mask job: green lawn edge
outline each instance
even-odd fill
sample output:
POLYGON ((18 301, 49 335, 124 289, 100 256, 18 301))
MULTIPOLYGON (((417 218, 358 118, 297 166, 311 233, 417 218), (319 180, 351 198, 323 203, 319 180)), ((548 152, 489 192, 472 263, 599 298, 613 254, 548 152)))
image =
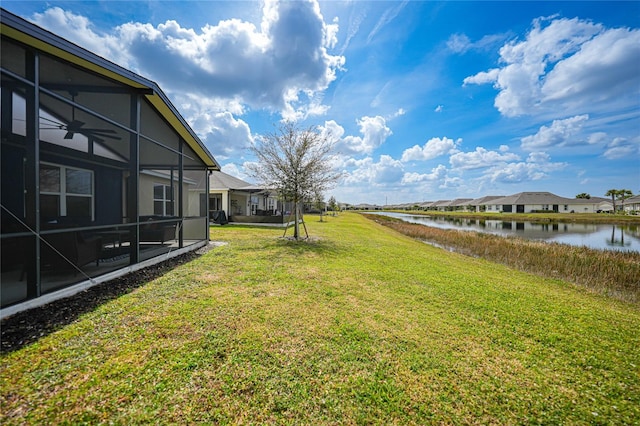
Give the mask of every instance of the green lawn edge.
POLYGON ((480 259, 473 259, 424 244, 349 212, 335 217, 307 218, 310 240, 297 242, 282 238, 283 230, 227 226, 211 228, 212 240, 229 242, 108 303, 33 344, 2 356, 0 363, 1 424, 326 424, 634 424, 640 420, 640 312, 635 306, 593 294, 562 281, 540 278, 480 259))
POLYGON ((578 223, 627 225, 631 226, 640 225, 640 215, 600 213, 557 213, 553 212, 535 213, 514 213, 496 212, 440 211, 408 210, 384 209, 384 211, 420 215, 439 217, 449 217, 490 220, 521 221, 527 221, 537 223, 578 223))

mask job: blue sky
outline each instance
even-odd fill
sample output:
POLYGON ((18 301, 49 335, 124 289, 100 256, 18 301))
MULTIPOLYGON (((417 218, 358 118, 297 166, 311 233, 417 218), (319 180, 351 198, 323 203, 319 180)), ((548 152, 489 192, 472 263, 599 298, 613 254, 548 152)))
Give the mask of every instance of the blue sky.
POLYGON ((97 1, 2 1, 2 7, 158 83, 228 173, 249 181, 243 166, 253 160, 246 147, 284 119, 298 121, 303 127, 314 125, 336 142, 335 166, 345 174, 340 184, 327 194, 342 202, 385 204, 512 194, 523 191, 549 191, 569 198, 583 192, 602 197, 610 187, 640 193, 640 2, 551 2, 298 1, 278 2, 229 1, 97 1))

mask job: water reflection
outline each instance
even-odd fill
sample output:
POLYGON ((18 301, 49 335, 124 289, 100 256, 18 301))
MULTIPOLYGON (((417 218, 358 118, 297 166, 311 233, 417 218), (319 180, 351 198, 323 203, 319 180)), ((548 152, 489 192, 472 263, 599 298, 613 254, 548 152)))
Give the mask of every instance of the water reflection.
POLYGON ((601 249, 632 251, 640 251, 640 227, 636 225, 621 225, 578 223, 535 223, 527 221, 511 221, 487 219, 471 219, 455 217, 443 217, 414 215, 402 213, 378 212, 374 213, 398 218, 411 223, 416 223, 444 229, 453 229, 472 230, 502 235, 515 235, 525 238, 555 242, 601 249))

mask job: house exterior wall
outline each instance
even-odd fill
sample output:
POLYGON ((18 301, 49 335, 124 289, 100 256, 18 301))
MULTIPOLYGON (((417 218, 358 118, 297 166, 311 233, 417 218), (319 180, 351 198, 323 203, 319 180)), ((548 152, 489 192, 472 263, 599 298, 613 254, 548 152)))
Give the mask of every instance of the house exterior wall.
POLYGON ((0 252, 0 318, 50 300, 68 296, 85 288, 199 247, 209 240, 205 217, 190 209, 188 185, 183 172, 203 173, 219 166, 161 91, 154 83, 78 47, 2 9, 0 66, 3 74, 0 120, 2 124, 1 161, 2 202, 0 252), (140 216, 153 215, 153 183, 170 179, 142 174, 139 168, 146 163, 162 171, 174 170, 176 181, 183 189, 183 216, 196 213, 194 220, 184 217, 157 223, 142 223, 140 216), (188 232, 179 232, 188 220, 188 232))
POLYGON ((568 207, 569 212, 580 213, 594 213, 606 211, 612 211, 612 206, 609 202, 586 203, 573 203, 569 202, 568 207))
POLYGON ((486 204, 487 212, 509 212, 517 213, 517 205, 524 206, 524 213, 531 213, 535 211, 544 211, 542 210, 553 211, 553 206, 557 206, 557 213, 595 213, 601 211, 611 211, 612 209, 610 203, 602 202, 587 204, 589 203, 578 203, 574 202, 570 199, 567 199, 566 203, 532 204, 486 204))
POLYGON ((624 209, 626 212, 631 213, 640 212, 640 202, 635 202, 629 203, 625 202, 624 209))
MULTIPOLYGON (((170 179, 152 175, 141 174, 139 185, 139 211, 140 216, 154 215, 154 202, 153 197, 154 189, 154 185, 158 184, 169 185, 170 179)), ((199 216, 199 200, 194 193, 193 208, 190 207, 191 202, 189 198, 189 184, 183 183, 183 202, 184 216, 199 216)), ((177 198, 178 194, 173 195, 176 197, 173 216, 178 215, 178 205, 177 198)), ((173 189, 177 192, 178 185, 174 178, 174 182, 173 189)))

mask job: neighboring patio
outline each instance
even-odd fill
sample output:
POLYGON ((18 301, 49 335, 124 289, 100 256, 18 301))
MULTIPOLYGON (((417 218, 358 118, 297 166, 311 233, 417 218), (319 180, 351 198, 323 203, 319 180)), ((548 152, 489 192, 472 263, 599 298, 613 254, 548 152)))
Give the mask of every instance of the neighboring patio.
POLYGON ((292 203, 281 201, 274 191, 255 185, 221 171, 215 171, 210 174, 209 181, 209 221, 216 223, 221 211, 230 223, 276 226, 287 226, 294 222, 292 203))

